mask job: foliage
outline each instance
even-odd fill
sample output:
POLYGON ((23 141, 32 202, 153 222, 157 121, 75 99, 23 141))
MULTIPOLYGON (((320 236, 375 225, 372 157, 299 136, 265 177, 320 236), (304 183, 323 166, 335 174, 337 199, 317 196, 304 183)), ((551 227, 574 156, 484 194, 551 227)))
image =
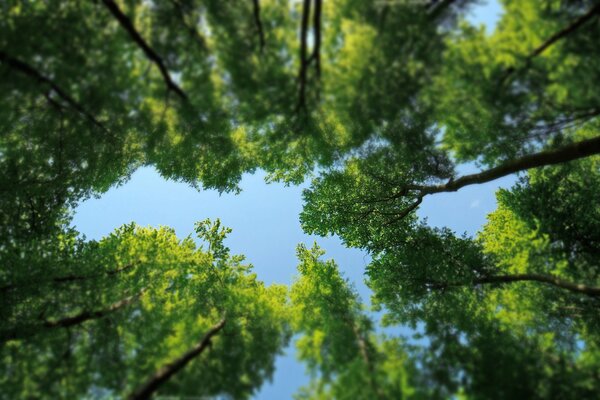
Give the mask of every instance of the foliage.
POLYGON ((294 332, 299 335, 298 354, 314 378, 298 398, 598 398, 600 331, 600 233, 599 94, 595 87, 600 78, 600 4, 595 0, 503 0, 504 13, 492 33, 465 20, 475 1, 256 0, 252 1, 181 0, 9 1, 0 4, 0 281, 1 398, 71 397, 117 397, 131 394, 197 347, 197 356, 159 385, 160 394, 248 397, 272 374, 274 359, 294 332), (122 183, 140 166, 153 166, 165 177, 200 188, 237 191, 242 174, 264 169, 269 179, 298 183, 312 176, 300 222, 307 233, 339 235, 346 245, 366 250, 373 258, 366 272, 375 306, 385 314, 384 324, 412 326, 424 342, 376 335, 374 321, 332 261, 321 261, 322 250, 298 247, 299 275, 288 294, 284 286, 262 284, 239 256, 230 255, 224 241, 229 230, 204 220, 195 227, 203 248, 191 238, 179 240, 171 229, 126 225, 100 241, 86 241, 69 224, 75 205, 122 183), (516 186, 497 192, 498 206, 476 237, 458 236, 448 228, 432 228, 415 214, 424 197, 520 173, 516 186), (482 166, 481 172, 461 177, 457 174, 463 161, 482 166))
POLYGON ((69 253, 70 266, 63 263, 58 254, 45 260, 51 275, 24 278, 13 286, 3 288, 3 307, 2 390, 4 398, 52 396, 57 398, 104 397, 129 393, 157 370, 198 342, 209 328, 223 318, 227 319, 223 331, 214 338, 206 355, 195 360, 160 389, 161 394, 228 395, 237 398, 248 398, 273 372, 274 359, 289 339, 286 304, 286 288, 278 285, 267 287, 256 279, 249 266, 242 264, 243 257, 230 255, 222 243, 227 231, 205 220, 197 225, 199 237, 209 244, 209 250, 198 248, 190 237, 180 241, 169 228, 142 228, 134 224, 126 225, 98 242, 83 242, 71 236, 62 239, 63 253, 69 253), (53 326, 50 322, 90 311, 97 313, 75 323, 53 326), (130 303, 112 309, 108 306, 128 296, 134 296, 130 303))

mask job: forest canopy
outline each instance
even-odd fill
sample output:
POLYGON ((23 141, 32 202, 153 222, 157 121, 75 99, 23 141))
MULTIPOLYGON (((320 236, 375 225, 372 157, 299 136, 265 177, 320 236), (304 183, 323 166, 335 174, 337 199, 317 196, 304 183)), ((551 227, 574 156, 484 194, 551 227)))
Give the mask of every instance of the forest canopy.
POLYGON ((58 398, 139 399, 166 396, 250 399, 273 376, 276 358, 292 341, 312 380, 296 394, 298 399, 589 399, 600 397, 600 2, 596 0, 501 0, 503 12, 494 30, 470 24, 467 18, 480 0, 150 0, 5 0, 0 7, 0 399, 58 398), (100 240, 87 240, 70 224, 76 205, 123 183, 141 166, 152 166, 165 178, 203 189, 239 193, 242 174, 264 170, 269 182, 309 183, 300 219, 303 231, 321 236, 337 235, 346 246, 363 250, 371 257, 364 276, 372 293, 371 308, 319 247, 297 247, 297 276, 292 285, 264 285, 241 255, 233 255, 224 243, 231 230, 218 220, 194 222, 196 237, 179 238, 172 229, 126 224, 100 240), (516 174, 517 183, 496 193, 497 207, 479 233, 469 236, 431 225, 416 214, 424 198, 491 181, 516 174), (382 333, 373 311, 382 312, 384 327, 412 326, 415 338, 382 333), (465 163, 478 166, 478 173, 460 174, 465 163))

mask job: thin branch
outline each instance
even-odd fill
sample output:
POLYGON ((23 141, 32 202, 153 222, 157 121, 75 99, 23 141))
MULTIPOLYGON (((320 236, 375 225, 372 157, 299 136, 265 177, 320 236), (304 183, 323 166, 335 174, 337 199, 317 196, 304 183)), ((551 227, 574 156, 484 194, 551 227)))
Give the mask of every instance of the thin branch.
POLYGON ((392 225, 398 221, 403 219, 418 207, 421 203, 423 199, 423 196, 419 196, 416 201, 406 208, 392 219, 388 221, 383 225, 387 226, 392 225))
POLYGON ((149 44, 142 38, 141 34, 137 31, 130 18, 124 14, 114 0, 102 0, 103 3, 126 31, 133 40, 143 51, 149 60, 150 60, 159 68, 168 90, 172 90, 184 100, 187 100, 187 96, 179 86, 173 81, 163 60, 149 44))
MULTIPOLYGON (((598 4, 567 26, 554 34, 535 49, 524 59, 525 63, 525 68, 530 64, 532 59, 540 55, 547 49, 560 40, 575 32, 587 22, 600 13, 600 4, 598 4)), ((517 71, 517 68, 511 67, 505 73, 501 80, 503 82, 512 74, 517 71)))
POLYGON ((210 346, 211 338, 217 334, 224 326, 226 322, 224 317, 220 322, 213 326, 209 330, 199 342, 186 353, 165 365, 157 371, 144 383, 137 388, 133 393, 128 396, 128 400, 143 400, 148 399, 169 379, 185 367, 188 363, 201 354, 206 348, 210 346))
POLYGON ((546 166, 559 164, 591 156, 600 153, 600 136, 594 138, 573 143, 555 149, 543 151, 521 157, 494 168, 478 173, 463 176, 457 179, 448 181, 446 184, 440 185, 425 186, 417 185, 409 185, 404 189, 411 190, 419 190, 422 196, 438 193, 447 192, 453 192, 469 185, 486 183, 505 176, 530 169, 546 166))
POLYGON ((260 47, 260 52, 262 53, 264 49, 265 45, 265 37, 262 23, 260 13, 260 0, 253 0, 253 4, 254 8, 253 9, 254 19, 258 34, 259 38, 260 47))
POLYGON ((486 284, 504 284, 516 282, 536 282, 549 285, 570 291, 574 293, 586 295, 592 297, 596 297, 600 296, 600 287, 591 286, 575 283, 561 279, 552 275, 532 273, 524 273, 526 274, 500 275, 477 278, 469 282, 431 282, 427 283, 428 288, 435 289, 442 289, 450 287, 456 287, 486 284))
POLYGON ((203 51, 207 50, 206 40, 204 38, 198 31, 194 26, 188 24, 186 20, 186 13, 182 4, 180 0, 170 0, 173 5, 181 22, 188 31, 190 35, 198 44, 203 51))
MULTIPOLYGON (((64 101, 72 108, 96 126, 105 132, 109 133, 106 127, 101 123, 89 112, 69 94, 55 82, 38 71, 32 66, 21 60, 14 58, 2 51, 0 51, 0 62, 8 65, 11 69, 33 78, 39 82, 48 86, 64 101)), ((46 93, 45 95, 48 100, 56 106, 60 106, 46 93)))
POLYGON ((299 91, 298 110, 306 108, 306 94, 307 74, 307 70, 309 62, 307 58, 307 45, 308 23, 310 14, 311 0, 304 0, 303 5, 300 39, 301 40, 300 51, 300 61, 299 84, 299 91))

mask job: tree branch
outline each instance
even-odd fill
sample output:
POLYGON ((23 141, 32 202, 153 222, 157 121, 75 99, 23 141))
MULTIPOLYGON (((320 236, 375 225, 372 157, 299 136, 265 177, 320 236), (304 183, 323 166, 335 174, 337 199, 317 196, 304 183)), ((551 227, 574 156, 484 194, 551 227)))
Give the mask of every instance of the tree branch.
POLYGON ((52 278, 49 280, 41 282, 29 282, 25 284, 19 284, 15 285, 13 284, 7 285, 0 287, 0 292, 5 292, 11 290, 27 287, 34 285, 38 285, 48 283, 64 283, 80 281, 84 281, 90 279, 96 278, 104 275, 108 276, 112 276, 128 270, 133 268, 134 264, 128 264, 123 267, 112 270, 107 271, 100 274, 88 275, 76 275, 74 274, 56 277, 52 278))
POLYGON ((174 375, 184 368, 188 363, 201 354, 211 344, 211 338, 217 334, 224 326, 226 322, 224 317, 220 322, 213 326, 209 330, 199 342, 186 353, 165 365, 157 371, 144 383, 137 388, 133 393, 128 396, 128 400, 142 400, 149 399, 159 388, 163 384, 174 375))
POLYGON ((438 16, 445 10, 455 2, 457 0, 445 0, 437 1, 439 0, 434 0, 432 1, 426 5, 426 10, 428 14, 429 14, 431 18, 435 18, 438 16))
POLYGON ((71 316, 65 317, 55 320, 46 320, 37 326, 33 326, 26 331, 22 331, 14 330, 3 333, 1 341, 21 340, 38 334, 45 329, 64 328, 80 325, 85 322, 91 320, 100 319, 135 302, 141 297, 145 290, 143 288, 141 291, 134 295, 127 297, 116 302, 103 309, 97 310, 85 311, 71 316))
MULTIPOLYGON (((25 62, 15 58, 0 50, 0 62, 7 65, 12 69, 30 77, 41 83, 49 86, 52 91, 53 91, 72 108, 104 132, 109 133, 106 127, 101 123, 79 103, 55 82, 38 71, 33 67, 25 62)), ((47 95, 46 97, 54 106, 59 105, 47 95)))
POLYGON ((425 186, 421 185, 406 185, 405 190, 415 190, 420 192, 422 196, 438 193, 447 192, 453 192, 469 185, 486 183, 494 180, 517 172, 540 167, 559 164, 598 154, 600 153, 600 136, 594 138, 569 144, 556 149, 547 150, 521 157, 494 168, 478 173, 463 176, 457 179, 448 181, 446 184, 440 185, 425 186))
POLYGON ((140 33, 136 29, 129 17, 123 13, 114 0, 102 0, 103 3, 126 31, 133 40, 143 51, 149 60, 150 60, 159 68, 168 90, 172 90, 184 100, 187 100, 187 96, 179 86, 173 81, 163 60, 149 45, 142 37, 140 33))
POLYGON ((198 31, 194 26, 189 25, 186 21, 186 13, 182 4, 180 0, 171 0, 171 4, 172 3, 176 11, 181 22, 188 31, 191 37, 195 40, 202 50, 207 50, 206 40, 204 38, 198 31))
POLYGON ((322 4, 322 0, 315 0, 315 8, 313 18, 314 45, 312 56, 315 62, 315 66, 317 77, 320 77, 321 71, 320 59, 321 37, 321 26, 322 4))
POLYGON ((50 328, 69 327, 81 324, 89 320, 98 319, 102 318, 111 313, 127 306, 138 300, 144 292, 144 290, 142 290, 134 295, 127 297, 116 302, 104 309, 91 311, 85 311, 75 315, 57 320, 48 320, 43 323, 43 327, 50 328))
POLYGON ((574 293, 586 295, 592 297, 596 297, 600 296, 600 287, 589 286, 568 281, 562 279, 549 274, 523 273, 525 274, 504 275, 500 275, 477 278, 469 282, 431 282, 427 283, 427 287, 434 289, 442 289, 450 287, 457 287, 473 285, 490 284, 503 284, 517 282, 535 282, 542 283, 570 291, 574 293))
POLYGON ((300 51, 300 61, 299 84, 299 91, 298 110, 306 108, 306 94, 307 74, 307 70, 309 62, 307 58, 307 45, 308 23, 310 14, 311 0, 304 0, 303 5, 300 39, 301 40, 300 51))
MULTIPOLYGON (((525 63, 525 68, 530 64, 532 59, 538 56, 555 43, 573 33, 598 14, 600 14, 600 4, 598 4, 567 26, 554 34, 535 49, 524 59, 525 63)), ((503 82, 512 74, 518 70, 514 67, 509 67, 501 80, 503 82)))
POLYGON ((265 45, 265 39, 263 27, 260 15, 260 0, 253 0, 253 7, 255 24, 256 26, 259 38, 260 47, 260 52, 262 53, 264 49, 265 45))
POLYGON ((411 205, 406 208, 392 219, 386 222, 384 226, 388 226, 393 224, 398 221, 403 219, 420 205, 423 199, 423 196, 419 196, 411 205))

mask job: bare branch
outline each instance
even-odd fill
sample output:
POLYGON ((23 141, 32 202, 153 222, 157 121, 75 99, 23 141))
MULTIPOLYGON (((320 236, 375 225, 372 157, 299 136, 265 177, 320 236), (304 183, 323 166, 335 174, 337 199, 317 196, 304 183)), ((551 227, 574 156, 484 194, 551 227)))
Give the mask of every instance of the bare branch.
MULTIPOLYGON (((96 126, 108 134, 109 132, 106 127, 101 123, 89 112, 69 94, 55 82, 38 71, 32 66, 23 61, 12 57, 4 52, 0 51, 0 62, 7 65, 12 69, 30 77, 45 85, 49 86, 51 90, 55 92, 57 96, 67 103, 72 108, 96 126)), ((46 94, 45 93, 46 98, 55 106, 60 107, 57 103, 46 94)))
POLYGON ((137 388, 133 393, 128 396, 128 400, 144 400, 148 399, 167 381, 174 375, 184 368, 187 364, 202 353, 211 344, 211 338, 217 334, 224 326, 226 322, 224 317, 220 322, 213 326, 209 330, 199 342, 186 353, 165 365, 157 371, 144 383, 137 388))
POLYGON ((140 33, 136 29, 129 17, 123 13, 117 4, 112 0, 102 0, 103 3, 135 42, 143 51, 149 60, 150 60, 159 68, 168 90, 172 90, 184 100, 187 100, 187 96, 179 86, 173 81, 163 60, 149 45, 142 37, 140 33))

